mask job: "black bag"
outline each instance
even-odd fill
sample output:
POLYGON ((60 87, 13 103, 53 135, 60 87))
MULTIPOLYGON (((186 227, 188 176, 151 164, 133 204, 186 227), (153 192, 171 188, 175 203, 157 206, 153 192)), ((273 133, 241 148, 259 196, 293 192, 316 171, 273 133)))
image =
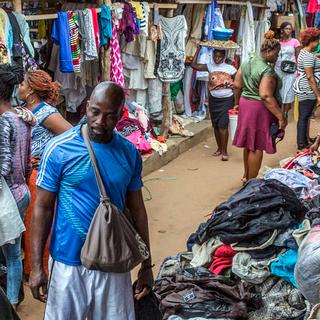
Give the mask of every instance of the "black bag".
POLYGON ((288 60, 285 60, 281 62, 281 70, 285 73, 293 74, 294 73, 297 71, 297 67, 296 63, 293 62, 288 60))

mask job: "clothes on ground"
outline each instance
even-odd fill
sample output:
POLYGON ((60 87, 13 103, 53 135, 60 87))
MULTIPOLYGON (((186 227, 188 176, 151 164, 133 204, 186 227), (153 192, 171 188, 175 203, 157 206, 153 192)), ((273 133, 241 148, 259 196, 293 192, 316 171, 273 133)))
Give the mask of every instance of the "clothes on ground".
POLYGON ((217 207, 213 212, 211 217, 205 224, 201 224, 196 234, 196 242, 200 244, 213 237, 218 236, 224 244, 228 244, 237 243, 242 246, 257 247, 271 237, 275 230, 282 231, 296 224, 307 211, 291 189, 280 182, 276 180, 269 180, 251 179, 243 188, 217 207))
POLYGON ((297 286, 296 282, 294 278, 294 270, 298 257, 298 251, 296 250, 289 249, 283 254, 279 256, 277 261, 272 262, 270 266, 270 270, 272 274, 284 279, 285 280, 292 283, 296 288, 297 286))
POLYGON ((313 53, 311 53, 304 49, 302 49, 298 57, 297 67, 298 69, 298 76, 294 84, 293 88, 295 92, 298 97, 299 101, 308 100, 316 100, 316 96, 311 87, 304 68, 313 68, 314 75, 316 82, 319 87, 320 77, 320 59, 316 57, 313 53))
MULTIPOLYGON (((51 140, 48 144, 41 160, 37 181, 37 185, 46 190, 57 193, 57 202, 54 223, 51 236, 50 253, 54 260, 58 261, 71 266, 80 266, 80 252, 92 219, 99 202, 99 193, 88 151, 80 132, 80 126, 77 126, 51 140)), ((111 142, 106 144, 91 142, 97 159, 100 172, 108 194, 112 202, 122 210, 125 206, 125 199, 127 191, 139 191, 142 186, 141 176, 142 164, 141 158, 136 148, 128 141, 118 133, 114 132, 111 142)))
MULTIPOLYGON (((239 319, 247 317, 247 313, 250 308, 255 308, 254 302, 257 298, 252 294, 244 294, 249 289, 247 284, 234 282, 229 279, 222 276, 211 275, 199 277, 188 276, 177 274, 175 276, 164 278, 157 280, 154 287, 154 291, 160 302, 160 308, 164 316, 163 319, 168 319, 170 315, 176 315, 187 318, 197 317, 239 319)), ((248 292, 255 292, 252 287, 248 292)))
POLYGON ((317 304, 320 300, 320 289, 319 291, 320 283, 320 225, 314 225, 311 230, 300 246, 298 256, 298 260, 295 267, 294 276, 299 289, 308 301, 312 304, 317 304))
POLYGON ((225 270, 231 268, 232 266, 232 261, 233 257, 238 253, 234 250, 228 245, 222 245, 219 247, 213 252, 212 257, 213 261, 209 269, 211 273, 218 275, 223 274, 225 270))
POLYGON ((67 318, 72 318, 84 320, 87 319, 96 319, 107 320, 111 319, 128 320, 135 319, 134 306, 132 290, 130 273, 109 273, 93 270, 88 270, 82 266, 70 266, 51 259, 50 264, 51 274, 44 319, 47 320, 63 320, 67 318))
POLYGON ((282 81, 282 86, 280 92, 281 102, 285 104, 294 102, 294 95, 293 86, 296 79, 297 75, 296 73, 286 73, 281 70, 281 63, 284 61, 289 61, 297 63, 296 58, 296 49, 300 47, 300 43, 297 39, 293 38, 288 41, 280 41, 281 46, 281 50, 277 61, 275 65, 275 70, 277 74, 282 81))
POLYGON ((249 283, 256 284, 260 284, 264 282, 271 274, 269 270, 269 265, 273 259, 267 258, 269 259, 253 259, 248 253, 244 252, 239 252, 233 257, 232 266, 232 272, 238 276, 243 280, 249 283))

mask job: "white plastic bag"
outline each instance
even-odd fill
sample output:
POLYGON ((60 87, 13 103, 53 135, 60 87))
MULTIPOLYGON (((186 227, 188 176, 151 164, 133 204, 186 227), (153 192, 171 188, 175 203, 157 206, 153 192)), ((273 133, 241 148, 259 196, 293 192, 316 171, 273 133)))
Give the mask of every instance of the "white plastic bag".
POLYGON ((4 178, 0 176, 2 187, 0 190, 0 246, 1 246, 7 243, 11 243, 20 236, 21 233, 25 231, 25 227, 20 215, 16 202, 4 178))
POLYGON ((299 253, 297 262, 295 268, 295 279, 299 289, 307 300, 312 304, 316 304, 320 303, 320 225, 315 225, 311 230, 307 236, 303 241, 299 249, 299 253))

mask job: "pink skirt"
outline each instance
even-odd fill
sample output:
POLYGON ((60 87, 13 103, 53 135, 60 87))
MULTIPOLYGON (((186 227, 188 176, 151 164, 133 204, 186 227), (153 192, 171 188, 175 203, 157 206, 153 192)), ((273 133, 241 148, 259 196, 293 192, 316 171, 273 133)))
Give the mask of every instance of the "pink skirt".
POLYGON ((234 145, 240 148, 245 148, 251 151, 261 150, 269 154, 272 154, 276 152, 276 147, 270 134, 270 128, 272 123, 276 123, 278 122, 275 116, 267 109, 262 101, 241 97, 239 104, 239 111, 237 128, 233 142, 234 145))

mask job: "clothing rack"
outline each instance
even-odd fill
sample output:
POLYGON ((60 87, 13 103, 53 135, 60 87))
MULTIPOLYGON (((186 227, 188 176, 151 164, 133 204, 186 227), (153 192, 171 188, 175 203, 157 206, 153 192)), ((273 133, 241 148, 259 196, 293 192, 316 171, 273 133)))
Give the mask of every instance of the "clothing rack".
MULTIPOLYGON (((181 4, 211 4, 211 0, 176 0, 176 3, 181 4)), ((245 0, 245 2, 224 0, 219 0, 216 2, 220 5, 233 5, 246 6, 247 4, 245 0)), ((265 4, 253 3, 252 2, 252 6, 266 9, 268 8, 265 4)))
MULTIPOLYGON (((54 14, 47 14, 33 15, 29 15, 25 16, 27 21, 47 20, 53 20, 58 18, 58 16, 55 12, 54 14)), ((150 3, 149 6, 150 8, 167 9, 175 9, 177 8, 177 4, 165 3, 150 3)), ((97 13, 101 12, 101 9, 97 8, 97 13)))

